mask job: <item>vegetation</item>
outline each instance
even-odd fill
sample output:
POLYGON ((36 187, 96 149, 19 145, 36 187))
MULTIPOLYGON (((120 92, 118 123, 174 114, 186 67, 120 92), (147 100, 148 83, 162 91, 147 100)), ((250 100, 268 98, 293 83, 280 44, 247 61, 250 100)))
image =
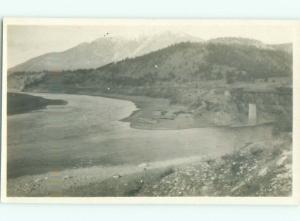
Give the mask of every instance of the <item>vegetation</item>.
POLYGON ((154 85, 160 82, 184 83, 189 82, 213 80, 222 80, 226 79, 227 82, 238 81, 247 81, 259 78, 274 77, 278 76, 285 77, 292 77, 292 56, 284 51, 278 50, 262 49, 252 46, 236 44, 198 43, 189 43, 187 42, 174 45, 136 58, 123 60, 119 62, 106 65, 97 69, 93 69, 69 71, 62 71, 61 73, 47 72, 48 75, 59 74, 64 84, 87 84, 91 87, 95 87, 98 83, 110 85, 111 87, 124 86, 137 86, 154 85))
POLYGON ((186 165, 176 166, 157 169, 152 169, 137 173, 109 178, 101 182, 97 182, 82 186, 73 187, 65 191, 63 195, 72 196, 171 196, 289 196, 292 192, 292 168, 291 139, 284 134, 282 138, 274 140, 272 144, 266 142, 256 143, 250 143, 236 150, 232 153, 223 156, 217 159, 213 158, 186 165))
POLYGON ((40 109, 44 108, 48 105, 62 105, 66 104, 66 101, 60 100, 53 100, 47 99, 40 97, 17 93, 8 93, 7 97, 7 111, 8 115, 18 114, 40 109))
POLYGON ((258 104, 258 108, 261 112, 261 123, 279 118, 289 123, 283 128, 291 128, 291 122, 288 118, 291 112, 291 91, 286 95, 281 96, 281 92, 276 90, 278 86, 291 87, 292 79, 292 54, 282 50, 277 50, 261 45, 238 43, 236 39, 228 44, 225 40, 202 43, 193 43, 187 42, 178 44, 138 57, 124 60, 106 65, 96 69, 54 72, 30 73, 13 73, 8 76, 8 88, 30 91, 38 91, 100 95, 109 94, 136 96, 144 96, 156 98, 167 98, 173 104, 185 105, 188 112, 192 111, 196 117, 201 116, 206 119, 210 119, 211 124, 224 125, 240 123, 246 119, 248 112, 247 105, 251 100, 258 104), (230 98, 230 94, 235 93, 237 87, 247 90, 240 90, 242 96, 237 100, 235 96, 230 98), (284 83, 268 81, 272 78, 283 79, 284 83), (267 89, 266 93, 258 94, 254 91, 258 91, 267 89), (270 88, 273 94, 269 100, 270 88), (248 93, 249 89, 254 93, 248 93))
POLYGON ((174 172, 155 183, 146 183, 137 195, 142 196, 232 196, 289 196, 292 192, 292 167, 291 140, 286 137, 283 139, 274 141, 272 145, 265 143, 257 143, 249 144, 237 150, 218 159, 210 159, 203 162, 197 163, 183 167, 176 168, 174 172))
MULTIPOLYGON (((292 161, 290 132, 292 131, 292 54, 288 51, 270 48, 257 42, 240 43, 237 39, 232 39, 229 45, 226 39, 202 43, 181 43, 136 58, 126 59, 94 69, 67 71, 28 72, 13 73, 8 76, 8 88, 26 91, 37 91, 108 96, 135 101, 138 107, 143 110, 134 113, 126 119, 142 128, 155 129, 155 125, 161 124, 162 128, 169 128, 165 125, 184 127, 182 122, 188 122, 190 118, 196 124, 187 124, 186 128, 207 125, 242 125, 247 123, 248 107, 249 103, 255 103, 258 111, 258 123, 274 122, 274 132, 279 140, 248 144, 219 159, 212 159, 185 166, 149 170, 136 174, 112 177, 105 180, 69 189, 65 194, 71 196, 228 196, 286 196, 291 194, 292 187, 291 166, 292 161), (181 115, 181 121, 176 118, 181 115), (169 123, 160 124, 165 121, 169 123)), ((8 109, 10 115, 14 111, 19 113, 44 107, 54 102, 36 97, 17 97, 27 95, 19 95, 9 94, 8 109)))

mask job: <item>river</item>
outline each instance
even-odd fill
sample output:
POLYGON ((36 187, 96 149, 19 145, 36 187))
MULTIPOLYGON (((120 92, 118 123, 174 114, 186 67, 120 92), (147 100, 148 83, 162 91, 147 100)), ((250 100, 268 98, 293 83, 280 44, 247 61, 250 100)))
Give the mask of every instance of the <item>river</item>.
POLYGON ((236 148, 240 148, 248 142, 256 142, 262 140, 269 139, 271 127, 267 126, 262 126, 238 128, 199 128, 176 130, 144 130, 131 128, 129 123, 120 121, 137 109, 133 102, 102 97, 79 95, 53 94, 33 94, 34 95, 50 99, 61 99, 67 101, 68 105, 51 105, 44 109, 23 114, 8 116, 8 178, 14 178, 47 173, 55 171, 62 171, 82 169, 88 174, 88 169, 97 166, 108 169, 112 167, 125 167, 132 168, 144 163, 151 164, 157 162, 181 162, 185 159, 200 157, 217 157, 231 152, 236 148))

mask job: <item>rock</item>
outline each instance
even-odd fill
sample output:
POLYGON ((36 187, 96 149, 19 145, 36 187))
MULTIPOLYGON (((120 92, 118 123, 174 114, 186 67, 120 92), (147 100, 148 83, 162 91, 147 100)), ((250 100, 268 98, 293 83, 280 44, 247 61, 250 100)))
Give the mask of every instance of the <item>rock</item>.
POLYGON ((63 177, 64 181, 65 180, 73 178, 73 176, 67 176, 69 175, 63 177))
POLYGON ((262 169, 261 169, 258 174, 259 176, 263 176, 267 174, 268 170, 268 168, 266 167, 262 169))
POLYGON ((147 163, 142 163, 138 165, 138 167, 145 168, 149 166, 147 163))
POLYGON ((114 175, 113 178, 118 179, 122 177, 120 174, 116 174, 118 175, 114 175))
POLYGON ((286 161, 287 157, 288 156, 284 156, 280 158, 276 163, 277 167, 278 166, 284 165, 282 164, 286 161))

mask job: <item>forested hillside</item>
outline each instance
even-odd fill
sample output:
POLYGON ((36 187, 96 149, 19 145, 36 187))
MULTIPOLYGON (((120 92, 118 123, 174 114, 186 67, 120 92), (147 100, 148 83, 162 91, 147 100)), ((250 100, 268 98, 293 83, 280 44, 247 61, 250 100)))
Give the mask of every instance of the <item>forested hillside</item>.
MULTIPOLYGON (((229 45, 225 44, 203 43, 181 43, 153 53, 133 59, 127 59, 117 63, 113 63, 91 71, 88 74, 95 80, 99 80, 114 84, 134 85, 139 86, 139 85, 152 84, 159 81, 188 82, 225 79, 229 83, 236 81, 250 81, 256 78, 274 77, 278 76, 285 77, 291 77, 292 71, 292 57, 284 51, 263 49, 251 46, 234 44, 229 45)), ((79 70, 76 74, 76 79, 69 77, 70 83, 79 83, 88 79, 85 72, 80 75, 84 78, 78 78, 79 70)), ((69 76, 76 73, 68 72, 69 76)))
MULTIPOLYGON (((56 79, 58 74, 61 83, 69 85, 82 84, 92 87, 97 87, 104 84, 112 88, 116 85, 127 85, 134 86, 151 85, 162 81, 178 83, 187 82, 201 82, 209 80, 224 80, 228 83, 232 83, 236 81, 252 81, 258 78, 279 77, 292 77, 292 56, 284 51, 278 50, 258 48, 250 45, 232 44, 208 43, 180 43, 152 53, 132 59, 126 59, 116 63, 112 63, 96 69, 55 72, 47 72, 48 78, 55 74, 56 79)), ((23 73, 15 73, 15 76, 21 75, 23 73)), ((27 75, 32 75, 28 72, 27 75)))
POLYGON ((173 104, 178 104, 186 106, 186 112, 192 111, 192 115, 197 118, 202 117, 215 124, 224 125, 245 120, 247 113, 247 107, 250 98, 259 104, 258 108, 261 109, 262 122, 278 118, 278 113, 282 114, 282 110, 286 110, 284 116, 288 116, 292 108, 285 109, 291 105, 291 92, 285 93, 278 92, 276 88, 283 87, 292 87, 292 54, 281 50, 271 49, 247 43, 236 42, 225 43, 212 41, 204 43, 179 43, 146 55, 109 64, 96 69, 90 69, 70 71, 44 72, 20 72, 9 75, 8 80, 9 88, 19 90, 98 95, 117 95, 142 96, 166 98, 173 104), (251 90, 242 94, 243 100, 237 99, 232 95, 243 93, 234 91, 241 89, 251 90), (272 97, 265 93, 273 93, 272 97), (265 105, 267 99, 270 104, 265 105), (256 94, 259 90, 261 94, 256 94))

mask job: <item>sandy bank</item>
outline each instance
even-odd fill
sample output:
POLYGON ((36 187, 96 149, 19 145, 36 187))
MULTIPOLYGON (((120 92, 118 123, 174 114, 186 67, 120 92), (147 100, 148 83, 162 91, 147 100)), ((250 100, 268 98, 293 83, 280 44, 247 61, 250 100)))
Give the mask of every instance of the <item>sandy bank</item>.
MULTIPOLYGON (((86 168, 68 169, 61 171, 55 171, 37 175, 28 175, 8 180, 8 196, 69 196, 67 195, 76 196, 94 196, 98 194, 87 189, 91 185, 95 185, 107 180, 113 185, 117 184, 120 178, 126 176, 130 176, 130 180, 142 176, 151 176, 154 174, 162 174, 171 168, 204 160, 208 157, 198 157, 189 157, 148 163, 144 163, 137 165, 124 165, 105 167, 107 166, 95 166, 86 168)), ((99 191, 103 191, 100 188, 99 191)), ((107 194, 113 194, 112 192, 107 194)))

